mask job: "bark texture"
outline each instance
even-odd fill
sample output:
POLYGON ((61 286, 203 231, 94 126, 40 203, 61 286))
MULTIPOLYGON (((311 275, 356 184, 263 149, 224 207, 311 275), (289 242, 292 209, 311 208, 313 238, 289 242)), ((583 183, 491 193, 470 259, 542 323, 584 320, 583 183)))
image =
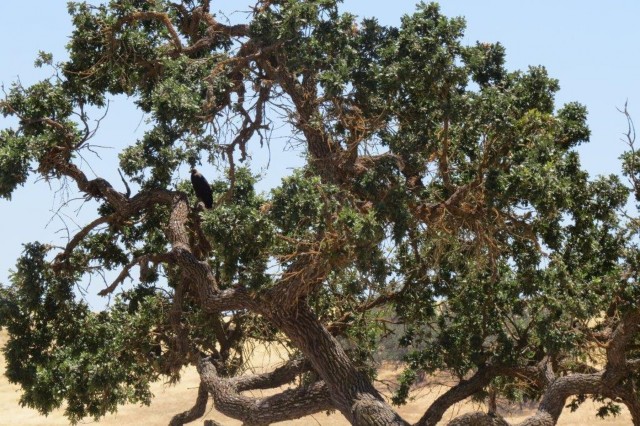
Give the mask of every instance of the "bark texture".
POLYGON ((238 386, 238 381, 231 379, 224 379, 219 376, 216 368, 210 359, 202 359, 198 365, 198 371, 209 392, 213 396, 215 407, 222 413, 228 416, 242 421, 248 425, 266 425, 276 422, 294 419, 332 408, 327 387, 321 382, 286 390, 273 396, 262 398, 253 398, 241 395, 238 388, 248 390, 247 383, 251 382, 258 383, 260 379, 245 381, 244 386, 238 386))
POLYGON ((207 402, 209 397, 209 393, 205 384, 201 382, 198 389, 198 393, 196 401, 193 407, 189 410, 178 414, 173 417, 170 422, 168 426, 181 426, 185 424, 196 420, 203 416, 205 413, 207 402))
MULTIPOLYGON (((116 191, 110 183, 100 178, 90 180, 70 159, 80 145, 62 135, 61 146, 44 158, 40 165, 42 174, 46 176, 52 172, 71 179, 86 197, 103 200, 113 212, 82 229, 55 260, 56 268, 64 268, 74 247, 97 226, 128 220, 157 206, 169 207, 171 214, 164 231, 170 246, 165 252, 133 259, 116 281, 105 290, 105 294, 114 290, 134 266, 156 262, 166 264, 179 271, 174 311, 171 320, 180 336, 181 298, 188 293, 193 295, 204 312, 216 317, 228 311, 248 311, 260 315, 288 337, 305 357, 266 374, 234 378, 226 377, 223 366, 217 364, 215 358, 201 357, 196 361, 202 382, 194 408, 174 417, 170 424, 179 425, 202 416, 210 393, 218 410, 249 425, 263 425, 297 418, 326 410, 337 409, 354 425, 407 425, 374 387, 370 378, 358 370, 338 341, 314 313, 307 300, 332 271, 338 270, 352 259, 331 260, 315 254, 300 254, 280 281, 263 291, 251 291, 241 284, 222 290, 206 257, 206 249, 193 244, 205 235, 193 218, 198 215, 189 204, 187 195, 177 191, 147 189, 132 197, 116 191), (300 374, 312 370, 321 380, 291 388, 269 397, 255 399, 241 394, 246 390, 272 388, 293 382, 300 374)), ((166 12, 142 12, 122 18, 114 26, 110 34, 114 36, 124 25, 143 20, 159 22, 166 26, 172 39, 167 49, 169 56, 196 55, 210 48, 220 34, 241 39, 237 55, 221 67, 231 82, 229 96, 234 90, 238 97, 244 96, 242 68, 250 63, 257 64, 264 75, 265 87, 260 88, 254 111, 263 111, 271 84, 277 84, 295 107, 294 124, 304 136, 312 166, 324 181, 349 189, 358 165, 376 159, 357 159, 358 144, 365 134, 349 141, 346 147, 335 141, 316 121, 323 114, 319 107, 318 83, 311 72, 297 74, 291 71, 276 57, 273 64, 269 46, 258 46, 247 40, 250 28, 246 25, 227 26, 217 22, 204 6, 193 11, 181 10, 184 16, 190 15, 195 24, 203 23, 210 29, 186 47, 166 12)), ((629 408, 635 424, 640 424, 640 404, 636 393, 624 381, 639 363, 626 360, 626 349, 637 334, 640 311, 632 309, 622 317, 606 340, 607 363, 601 371, 587 374, 554 375, 549 361, 527 371, 488 364, 479 368, 471 378, 462 381, 437 399, 416 424, 420 426, 435 425, 450 406, 481 391, 497 376, 527 375, 541 387, 543 396, 536 414, 521 424, 527 426, 555 424, 569 396, 589 394, 619 399, 629 408)), ((469 194, 482 191, 484 174, 480 172, 475 180, 455 188, 449 177, 447 145, 443 144, 440 171, 449 196, 437 203, 417 202, 413 207, 416 220, 429 226, 435 217, 449 216, 462 218, 472 225, 474 220, 482 220, 482 204, 474 205, 473 215, 460 206, 469 206, 469 194)), ((229 146, 228 154, 231 159, 236 146, 246 156, 244 146, 263 123, 259 112, 253 118, 245 111, 246 115, 236 138, 229 146)), ((506 425, 506 421, 498 416, 481 413, 470 413, 452 420, 451 425, 506 425)), ((62 125, 51 120, 47 124, 55 128, 62 125)), ((520 225, 516 220, 508 219, 513 226, 520 225)), ((490 217, 500 213, 492 209, 490 217)), ((220 111, 212 108, 213 116, 220 111)), ((418 178, 414 189, 419 190, 418 178)))

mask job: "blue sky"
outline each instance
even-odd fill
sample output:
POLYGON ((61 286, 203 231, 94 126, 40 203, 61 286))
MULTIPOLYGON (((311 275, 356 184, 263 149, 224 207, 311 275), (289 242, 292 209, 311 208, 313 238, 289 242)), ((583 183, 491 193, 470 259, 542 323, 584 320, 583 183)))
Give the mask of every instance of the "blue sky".
MULTIPOLYGON (((580 147, 584 165, 592 175, 618 173, 618 157, 625 147, 620 139, 626 128, 626 120, 616 109, 628 101, 630 113, 640 123, 640 56, 638 50, 640 39, 640 1, 624 0, 607 2, 591 0, 539 0, 535 1, 491 0, 478 1, 449 0, 440 2, 444 14, 451 16, 465 16, 467 23, 464 43, 500 41, 507 48, 507 66, 511 69, 525 69, 529 65, 545 65, 552 76, 560 80, 561 90, 557 98, 558 105, 574 100, 585 104, 589 111, 589 124, 592 131, 591 143, 580 147)), ((48 76, 48 71, 32 68, 38 50, 52 52, 56 60, 63 60, 66 54, 64 48, 71 31, 71 27, 64 0, 3 1, 0 10, 4 18, 0 31, 0 82, 7 86, 18 78, 26 85, 48 76)), ((94 208, 75 201, 68 208, 55 213, 66 195, 62 192, 54 193, 60 186, 32 180, 15 192, 12 201, 0 200, 1 241, 0 246, 0 283, 8 283, 7 276, 21 250, 21 243, 38 240, 62 245, 65 239, 64 222, 72 229, 90 220, 94 208)), ((103 174, 117 185, 116 163, 117 147, 132 142, 143 120, 142 115, 128 107, 126 98, 114 99, 96 144, 114 147, 101 150, 102 161, 92 160, 98 174, 103 174)), ((398 25, 401 16, 414 10, 415 0, 380 1, 360 0, 345 0, 343 8, 362 17, 376 16, 383 24, 398 25)), ((244 0, 213 1, 212 10, 242 8, 244 0)), ((271 161, 269 174, 286 173, 287 164, 271 161)), ((266 154, 255 153, 254 161, 260 167, 267 165, 266 154)), ((0 128, 10 124, 6 119, 0 118, 0 128)), ((272 156, 282 148, 272 144, 272 156)))

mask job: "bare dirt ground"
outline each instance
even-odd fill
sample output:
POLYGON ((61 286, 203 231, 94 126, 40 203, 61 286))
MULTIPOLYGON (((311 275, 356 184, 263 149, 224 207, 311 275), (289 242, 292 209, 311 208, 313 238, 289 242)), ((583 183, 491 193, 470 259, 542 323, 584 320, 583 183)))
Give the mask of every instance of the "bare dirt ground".
MULTIPOLYGON (((121 407, 117 414, 107 416, 100 421, 99 425, 166 425, 173 415, 190 408, 196 398, 199 379, 195 369, 189 369, 184 372, 182 381, 176 385, 154 384, 152 388, 155 397, 150 407, 130 405, 121 407)), ((20 391, 18 387, 9 383, 3 374, 0 380, 0 425, 67 425, 68 421, 64 418, 62 409, 52 413, 47 417, 43 417, 37 411, 19 406, 20 391)), ((595 416, 596 408, 592 402, 588 401, 572 414, 567 408, 559 420, 559 425, 584 426, 592 425, 596 426, 627 425, 633 424, 625 407, 621 416, 601 420, 595 416)), ((407 421, 414 422, 418 420, 433 400, 447 389, 446 385, 434 380, 414 392, 412 402, 397 409, 407 421)), ((349 424, 338 411, 328 415, 323 413, 280 424, 289 426, 340 426, 349 424)), ((251 358, 253 365, 277 365, 281 360, 278 352, 258 347, 254 351, 251 358)), ((387 387, 392 384, 402 369, 390 364, 384 366, 379 376, 379 388, 383 393, 388 394, 387 387)), ((513 405, 499 407, 503 415, 511 422, 517 422, 533 414, 534 408, 521 408, 513 405)), ((240 426, 241 422, 229 418, 217 412, 210 402, 205 417, 191 424, 202 424, 205 419, 213 419, 226 426, 240 426)), ((467 402, 458 405, 448 411, 443 419, 442 424, 460 414, 478 409, 485 410, 483 406, 467 402)), ((0 346, 4 346, 6 334, 3 330, 0 334, 0 346)), ((4 357, 0 355, 0 368, 4 369, 4 357)), ((82 424, 93 424, 94 420, 85 420, 82 424)), ((262 395, 256 392, 255 396, 262 395)))

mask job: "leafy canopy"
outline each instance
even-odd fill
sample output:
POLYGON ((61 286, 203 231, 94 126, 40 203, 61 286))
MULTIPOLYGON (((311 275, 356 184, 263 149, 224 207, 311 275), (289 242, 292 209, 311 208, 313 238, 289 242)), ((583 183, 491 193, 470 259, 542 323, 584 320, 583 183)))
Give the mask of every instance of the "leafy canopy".
MULTIPOLYGON (((51 78, 27 87, 14 83, 0 104, 3 115, 17 117, 20 124, 0 132, 0 196, 8 199, 33 173, 52 181, 70 179, 96 206, 95 218, 60 250, 40 243, 28 243, 2 296, 0 323, 11 334, 5 350, 8 379, 23 386, 22 403, 46 413, 65 404, 70 422, 115 411, 119 403, 150 401, 149 384, 163 375, 177 381, 181 366, 196 363, 201 354, 216 356, 226 376, 240 372, 245 361, 241 350, 250 338, 267 343, 278 340, 308 356, 292 336, 277 329, 271 293, 292 282, 287 298, 299 298, 311 306, 319 322, 339 339, 357 369, 373 378, 380 346, 407 362, 393 403, 403 404, 420 374, 444 370, 462 378, 486 366, 527 367, 551 357, 559 374, 582 371, 592 355, 592 337, 615 322, 637 299, 637 286, 620 277, 639 260, 635 232, 619 219, 630 192, 615 175, 591 179, 581 167, 575 147, 589 140, 585 107, 575 102, 557 107, 553 101, 560 84, 541 66, 513 72, 505 68, 506 52, 500 43, 463 46, 464 19, 444 17, 436 4, 421 4, 395 28, 339 11, 337 0, 264 0, 251 10, 245 23, 224 25, 197 2, 114 0, 102 4, 68 3, 74 27, 68 47, 69 59, 59 64, 42 52, 36 64, 58 70, 51 78), (103 179, 88 180, 79 154, 91 148, 91 114, 101 114, 115 95, 123 95, 148 118, 148 129, 119 153, 119 166, 137 194, 119 194, 103 179), (268 143, 276 156, 281 148, 268 131, 282 125, 307 163, 266 193, 256 192, 256 176, 237 162, 248 160, 248 148, 268 143), (186 244, 172 227, 176 210, 171 197, 188 194, 190 206, 197 203, 188 183, 174 180, 186 166, 226 163, 226 172, 212 184, 215 202, 213 210, 189 209, 186 244), (208 268, 211 287, 218 291, 245 289, 255 305, 214 310, 206 305, 193 271, 173 255, 186 246, 208 268), (104 293, 118 293, 113 304, 101 312, 93 312, 73 293, 77 286, 105 270, 119 275, 104 293), (118 288, 135 266, 141 273, 128 291, 118 288), (615 299, 614 313, 594 325, 615 299)), ((541 388, 521 388, 514 377, 496 377, 493 384, 509 398, 540 397, 541 388)), ((637 177, 637 154, 624 157, 624 173, 637 177)))

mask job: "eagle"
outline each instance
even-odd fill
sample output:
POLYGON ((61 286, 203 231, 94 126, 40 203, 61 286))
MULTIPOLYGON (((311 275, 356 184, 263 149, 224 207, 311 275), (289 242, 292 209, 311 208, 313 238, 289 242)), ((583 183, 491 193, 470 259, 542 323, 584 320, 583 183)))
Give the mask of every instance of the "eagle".
POLYGON ((207 209, 211 209, 213 204, 213 193, 210 185, 204 176, 200 173, 193 167, 190 172, 191 172, 191 182, 194 189, 196 195, 199 200, 202 201, 207 209))

